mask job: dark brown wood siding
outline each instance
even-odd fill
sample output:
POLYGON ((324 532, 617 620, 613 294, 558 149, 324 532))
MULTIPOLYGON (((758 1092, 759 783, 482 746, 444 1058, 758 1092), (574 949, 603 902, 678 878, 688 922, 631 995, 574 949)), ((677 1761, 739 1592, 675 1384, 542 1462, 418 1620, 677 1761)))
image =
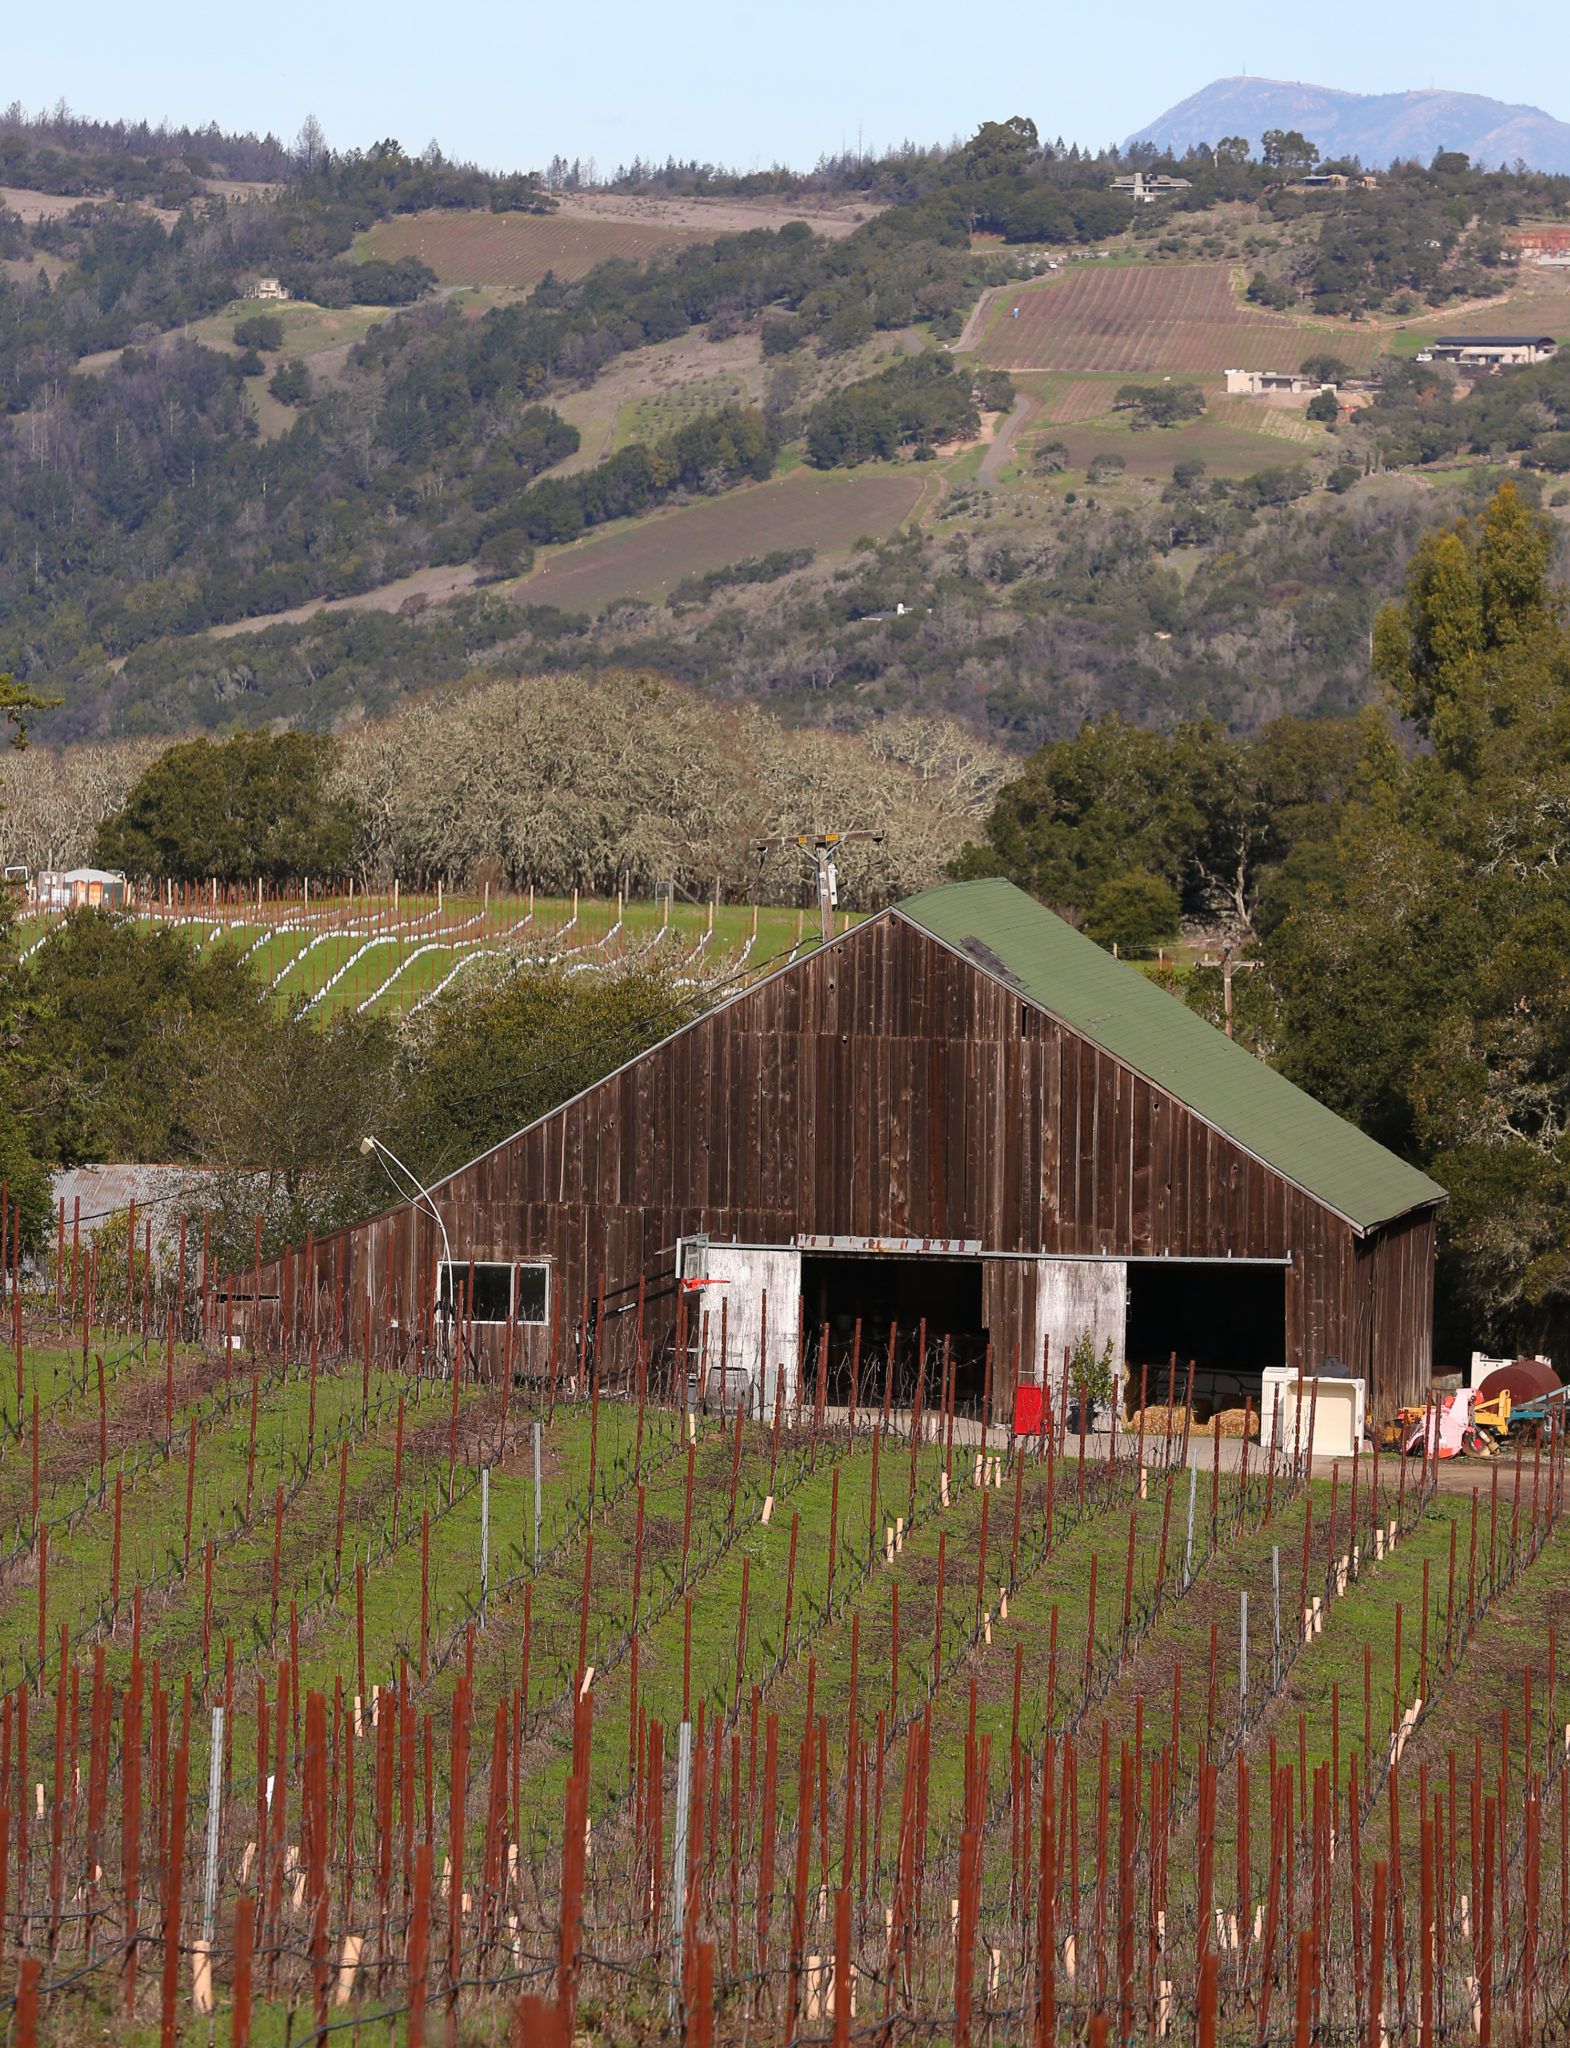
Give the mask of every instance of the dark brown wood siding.
MULTIPOLYGON (((676 1238, 692 1232, 787 1245, 798 1232, 977 1239, 987 1253, 1288 1257, 1286 1359, 1309 1370, 1333 1353, 1370 1377, 1376 1407, 1421 1396, 1432 1352, 1433 1214, 1414 1214, 1361 1240, 1344 1220, 1252 1157, 1171 1097, 894 913, 886 913, 729 1003, 454 1175, 438 1192, 456 1258, 548 1258, 567 1328, 603 1280, 610 1301, 672 1272, 676 1238)), ((407 1327, 441 1246, 431 1219, 404 1208, 347 1231, 349 1299, 407 1327)), ((1016 1345, 1031 1341, 1034 1283, 1007 1260, 992 1258, 983 1282, 999 1398, 1011 1387, 1016 1345)), ((323 1240, 317 1272, 329 1286, 336 1241, 323 1240)), ((282 1284, 277 1266, 265 1270, 264 1295, 282 1284)))

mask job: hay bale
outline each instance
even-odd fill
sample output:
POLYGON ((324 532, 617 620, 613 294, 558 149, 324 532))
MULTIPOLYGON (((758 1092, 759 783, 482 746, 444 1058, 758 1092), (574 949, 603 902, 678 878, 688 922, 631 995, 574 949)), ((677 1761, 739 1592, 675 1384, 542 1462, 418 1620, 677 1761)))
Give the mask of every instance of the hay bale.
POLYGON ((1123 1424, 1124 1434, 1137 1436, 1143 1419, 1145 1440, 1165 1439, 1169 1427, 1174 1438, 1181 1438, 1185 1426, 1194 1427, 1190 1411, 1183 1403, 1170 1406, 1152 1405, 1125 1417, 1123 1424))
POLYGON ((1219 1411, 1220 1434, 1223 1439, 1240 1440, 1247 1436, 1257 1440, 1259 1433, 1259 1417, 1245 1408, 1229 1408, 1219 1411))

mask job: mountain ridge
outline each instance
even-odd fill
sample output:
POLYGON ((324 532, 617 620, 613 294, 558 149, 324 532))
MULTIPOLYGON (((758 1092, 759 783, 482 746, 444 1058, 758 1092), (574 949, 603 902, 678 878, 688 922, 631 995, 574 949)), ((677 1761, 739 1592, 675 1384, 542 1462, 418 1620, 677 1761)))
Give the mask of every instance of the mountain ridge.
POLYGON ((1223 135, 1244 134, 1255 148, 1266 127, 1296 128, 1328 158, 1357 157, 1368 168, 1382 167, 1397 159, 1430 160, 1438 149, 1465 151, 1474 163, 1492 167, 1521 160, 1536 171, 1570 174, 1570 126, 1535 107, 1442 88, 1385 94, 1362 94, 1306 83, 1243 76, 1215 80, 1129 137, 1124 147, 1147 142, 1178 153, 1201 143, 1215 144, 1223 135))

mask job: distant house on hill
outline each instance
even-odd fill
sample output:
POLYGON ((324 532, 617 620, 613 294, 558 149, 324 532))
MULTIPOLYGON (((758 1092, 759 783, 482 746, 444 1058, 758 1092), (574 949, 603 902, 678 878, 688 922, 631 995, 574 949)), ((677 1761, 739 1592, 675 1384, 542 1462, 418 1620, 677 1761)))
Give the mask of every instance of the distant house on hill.
POLYGON ((1570 266, 1570 226, 1535 225, 1512 230, 1505 237, 1506 246, 1520 259, 1546 266, 1570 266))
POLYGON ((1137 171, 1131 175, 1113 178, 1111 190, 1128 194, 1136 204, 1150 203, 1176 192, 1190 189, 1190 181, 1172 177, 1166 174, 1146 175, 1137 171))
POLYGON ((1488 369, 1535 364, 1546 361, 1555 354, 1557 343, 1554 336, 1473 335, 1469 336, 1440 337, 1417 357, 1418 362, 1441 361, 1465 368, 1488 369))
POLYGON ((261 277, 250 281, 246 286, 243 295, 246 299, 278 302, 287 301, 291 295, 277 277, 261 277))
POLYGON ((1290 189, 1354 189, 1377 190, 1378 180, 1374 176, 1329 172, 1311 172, 1290 181, 1290 189))
POLYGON ((66 871, 40 871, 37 878, 36 899, 39 909, 66 910, 79 907, 100 908, 119 908, 126 901, 126 879, 118 872, 85 867, 66 871))
POLYGON ((1303 395, 1336 388, 1317 379, 1290 373, 1280 373, 1270 370, 1260 372, 1229 368, 1224 372, 1226 395, 1234 396, 1303 395))

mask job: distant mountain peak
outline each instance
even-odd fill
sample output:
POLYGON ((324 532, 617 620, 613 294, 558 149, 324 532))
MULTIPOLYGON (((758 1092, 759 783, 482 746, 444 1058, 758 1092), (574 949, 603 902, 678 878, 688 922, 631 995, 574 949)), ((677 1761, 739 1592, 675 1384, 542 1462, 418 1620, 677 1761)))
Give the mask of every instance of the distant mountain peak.
POLYGON ((1188 148, 1230 135, 1245 135, 1256 149, 1266 128, 1296 128, 1328 158, 1356 157, 1372 169, 1402 158, 1429 161, 1438 149, 1464 151, 1476 164, 1513 166, 1517 159, 1542 172, 1570 173, 1570 126, 1534 106, 1506 103, 1477 94, 1439 89, 1369 95, 1314 84, 1243 75, 1214 81, 1128 138, 1128 144, 1151 143, 1180 155, 1188 148))

